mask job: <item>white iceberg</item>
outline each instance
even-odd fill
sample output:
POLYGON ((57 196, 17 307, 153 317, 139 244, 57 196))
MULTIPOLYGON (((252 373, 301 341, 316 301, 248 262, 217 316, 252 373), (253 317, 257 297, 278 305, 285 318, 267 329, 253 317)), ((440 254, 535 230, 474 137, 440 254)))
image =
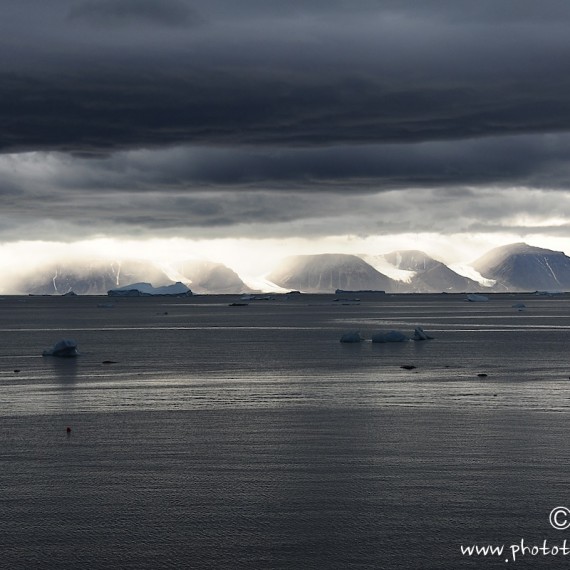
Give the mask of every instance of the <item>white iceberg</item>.
POLYGON ((358 343, 363 341, 365 339, 361 336, 359 331, 352 331, 343 334, 340 339, 341 344, 342 343, 358 343))
POLYGON ((401 331, 391 330, 386 332, 379 332, 373 335, 372 336, 372 342, 375 343, 404 342, 408 341, 411 339, 401 331))
POLYGON ((166 286, 158 287, 154 287, 149 283, 141 282, 114 289, 108 290, 108 296, 125 296, 129 297, 148 296, 191 296, 192 292, 188 287, 181 282, 166 286))
POLYGON ((42 356, 70 357, 74 357, 78 355, 77 344, 75 340, 69 339, 62 339, 55 344, 51 349, 47 349, 43 351, 42 356))

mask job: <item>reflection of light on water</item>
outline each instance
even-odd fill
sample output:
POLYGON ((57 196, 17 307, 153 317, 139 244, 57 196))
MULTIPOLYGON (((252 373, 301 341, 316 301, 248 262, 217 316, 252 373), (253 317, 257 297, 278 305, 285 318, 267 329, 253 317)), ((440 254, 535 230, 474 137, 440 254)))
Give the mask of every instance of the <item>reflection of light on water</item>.
POLYGON ((80 357, 69 357, 65 358, 53 357, 45 357, 51 361, 53 371, 55 375, 56 382, 63 386, 71 386, 77 382, 78 368, 78 364, 77 359, 80 357))
POLYGON ((61 310, 65 299, 28 299, 26 304, 44 310, 39 321, 34 307, 25 314, 12 310, 20 318, 5 321, 0 332, 12 348, 1 356, 5 371, 0 371, 0 409, 5 416, 109 411, 228 410, 304 408, 384 408, 507 409, 514 401, 521 410, 570 410, 570 401, 564 397, 570 372, 565 369, 565 331, 570 329, 570 316, 566 299, 533 299, 532 315, 512 313, 510 298, 488 304, 484 311, 457 298, 443 304, 437 297, 420 299, 412 296, 408 305, 400 300, 365 303, 339 318, 338 306, 322 304, 311 305, 307 300, 267 303, 239 313, 225 306, 226 297, 211 297, 212 305, 168 302, 168 325, 156 316, 165 303, 151 300, 122 303, 119 311, 107 312, 96 311, 96 300, 85 298, 74 299, 74 316, 61 310), (87 352, 76 358, 64 359, 37 356, 45 330, 85 330, 87 352), (435 340, 384 345, 367 342, 347 346, 337 342, 344 329, 359 329, 366 339, 379 330, 398 329, 411 335, 415 326, 422 326, 435 340), (401 370, 401 365, 415 365, 413 371, 401 370), (18 357, 13 363, 5 359, 10 353, 18 357), (115 361, 110 367, 101 364, 107 360, 115 361), (489 374, 483 381, 477 373, 489 374), (14 376, 12 368, 22 369, 14 376))

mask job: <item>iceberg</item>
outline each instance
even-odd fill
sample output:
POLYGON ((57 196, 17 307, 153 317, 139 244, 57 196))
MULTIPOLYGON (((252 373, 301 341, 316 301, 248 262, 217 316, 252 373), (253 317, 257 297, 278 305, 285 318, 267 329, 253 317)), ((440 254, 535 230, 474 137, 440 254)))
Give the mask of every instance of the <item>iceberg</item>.
POLYGON ((414 331, 414 336, 413 334, 412 340, 416 341, 429 340, 433 339, 433 337, 429 335, 420 327, 416 327, 414 331))
POLYGON ((489 297, 485 296, 486 295, 474 294, 468 294, 466 298, 467 301, 472 302, 485 302, 489 301, 489 297))
POLYGON ((363 341, 365 339, 361 336, 359 331, 352 331, 343 334, 340 339, 341 344, 342 343, 358 343, 363 341))
POLYGON ((372 342, 375 343, 403 342, 410 341, 409 337, 400 331, 392 330, 386 332, 379 332, 373 335, 372 336, 372 342))
POLYGON ((141 282, 114 289, 108 290, 108 296, 136 297, 143 296, 191 296, 192 292, 187 286, 180 282, 171 285, 159 287, 154 287, 149 283, 141 282))
POLYGON ((79 354, 77 350, 77 345, 76 341, 69 339, 62 339, 55 344, 51 349, 47 349, 43 351, 42 356, 70 357, 74 357, 79 354))

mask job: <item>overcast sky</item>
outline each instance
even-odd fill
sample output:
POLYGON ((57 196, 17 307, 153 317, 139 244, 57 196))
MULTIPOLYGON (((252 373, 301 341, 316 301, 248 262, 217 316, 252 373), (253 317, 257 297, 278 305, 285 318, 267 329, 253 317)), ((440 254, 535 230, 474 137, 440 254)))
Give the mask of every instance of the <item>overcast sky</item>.
POLYGON ((3 247, 21 240, 77 241, 99 237, 140 239, 182 237, 193 241, 238 238, 273 240, 296 239, 330 250, 332 236, 350 236, 354 248, 380 244, 382 235, 409 246, 414 236, 433 235, 488 244, 512 238, 565 246, 570 230, 570 4, 564 0, 392 0, 3 0, 0 9, 0 236, 3 247))

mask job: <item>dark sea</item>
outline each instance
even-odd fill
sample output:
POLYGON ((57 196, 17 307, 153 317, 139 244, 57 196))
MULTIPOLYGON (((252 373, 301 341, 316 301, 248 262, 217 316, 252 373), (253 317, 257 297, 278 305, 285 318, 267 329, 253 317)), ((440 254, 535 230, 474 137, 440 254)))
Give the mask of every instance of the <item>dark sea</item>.
MULTIPOLYGON (((570 529, 556 529, 549 520, 554 507, 570 508, 570 296, 502 295, 482 303, 466 303, 464 295, 361 295, 359 301, 335 301, 335 295, 283 297, 231 307, 233 296, 198 296, 190 298, 0 297, 0 569, 357 569, 570 568, 570 529), (393 344, 340 344, 342 332, 358 329, 368 340, 375 331, 395 329, 410 333, 420 325, 434 340, 393 344), (80 355, 75 358, 42 357, 42 351, 64 337, 77 340, 80 355), (497 548, 468 554, 473 546, 497 548), (520 301, 527 306, 522 312, 511 306, 520 301)), ((570 515, 563 509, 553 514, 554 526, 570 525, 570 515)))

